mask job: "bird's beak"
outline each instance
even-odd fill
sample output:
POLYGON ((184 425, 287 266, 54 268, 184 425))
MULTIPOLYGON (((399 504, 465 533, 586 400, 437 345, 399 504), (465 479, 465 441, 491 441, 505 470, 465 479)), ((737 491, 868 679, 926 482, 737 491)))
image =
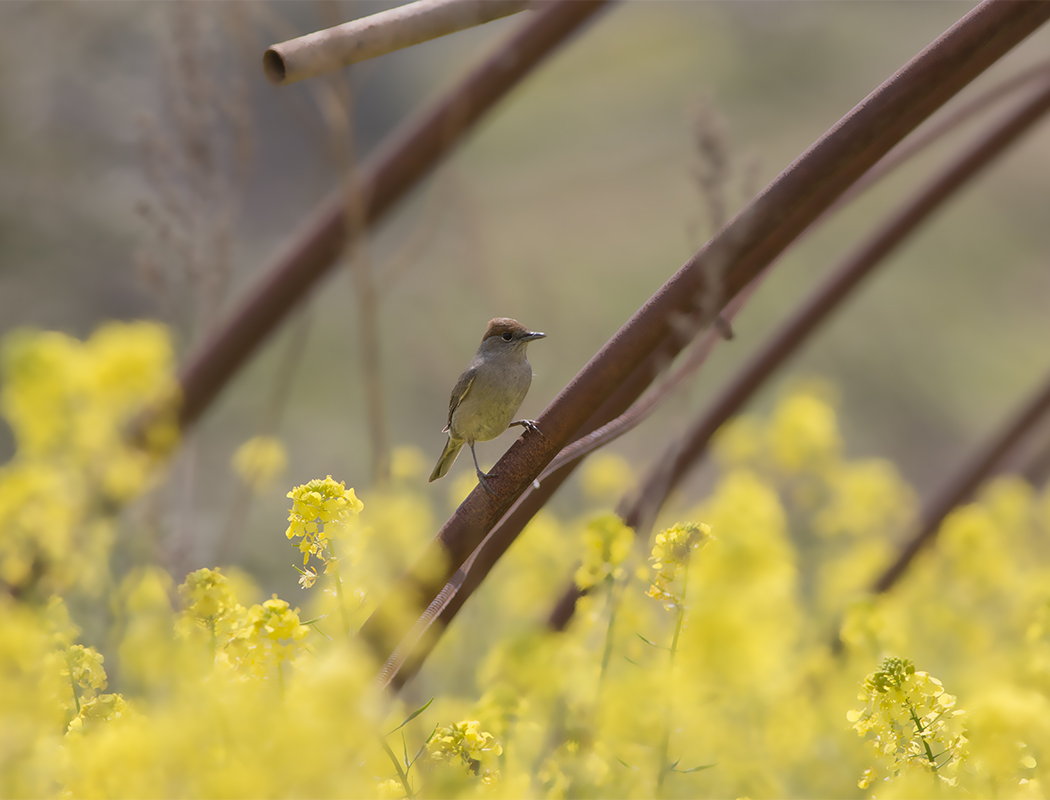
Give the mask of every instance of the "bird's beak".
POLYGON ((522 338, 525 341, 530 341, 545 338, 547 334, 540 332, 531 332, 522 338))

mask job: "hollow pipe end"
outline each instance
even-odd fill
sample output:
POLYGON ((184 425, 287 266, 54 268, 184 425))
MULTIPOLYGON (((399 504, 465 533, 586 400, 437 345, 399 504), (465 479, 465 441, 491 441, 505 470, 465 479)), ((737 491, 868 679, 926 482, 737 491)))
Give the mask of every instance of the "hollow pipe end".
POLYGON ((281 85, 285 82, 287 74, 286 67, 283 56, 274 48, 268 48, 263 55, 263 70, 268 80, 275 85, 281 85))

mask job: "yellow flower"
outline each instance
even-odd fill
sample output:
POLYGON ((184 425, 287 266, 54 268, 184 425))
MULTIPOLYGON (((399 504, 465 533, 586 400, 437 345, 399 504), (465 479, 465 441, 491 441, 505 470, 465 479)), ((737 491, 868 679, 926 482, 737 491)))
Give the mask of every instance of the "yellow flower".
POLYGON ((915 507, 914 494, 891 463, 880 458, 840 465, 828 478, 831 495, 827 504, 815 517, 815 530, 823 536, 875 537, 899 530, 912 518, 915 507))
POLYGON ((379 783, 376 789, 376 796, 382 800, 395 800, 406 796, 405 790, 400 780, 394 779, 389 779, 379 783))
POLYGON ((683 575, 692 553, 712 539, 710 526, 702 523, 679 523, 657 535, 650 560, 654 574, 647 595, 661 601, 668 610, 680 606, 684 601, 683 590, 674 585, 677 579, 683 575))
POLYGON ((238 606, 228 580, 219 568, 213 569, 204 568, 189 574, 184 582, 178 589, 185 605, 185 613, 208 627, 212 626, 216 620, 228 618, 238 606))
POLYGON ((119 720, 129 715, 130 709, 122 694, 102 694, 82 702, 79 713, 68 725, 67 732, 72 733, 84 731, 85 727, 102 722, 111 722, 119 720))
POLYGON ((634 531, 625 525, 619 517, 609 512, 593 520, 588 525, 585 532, 585 550, 582 564, 575 573, 576 584, 581 589, 587 589, 603 581, 608 575, 617 578, 624 574, 621 565, 630 553, 634 537, 634 531))
POLYGON ((257 436, 242 444, 235 453, 232 460, 233 468, 240 478, 254 491, 260 491, 270 484, 287 467, 287 456, 284 446, 277 438, 268 436, 257 436))
POLYGON ((391 455, 391 475, 394 481, 411 481, 422 476, 427 468, 427 461, 422 451, 415 447, 409 446, 400 446, 393 449, 391 455))
POLYGON ((877 670, 867 676, 858 697, 866 704, 861 708, 848 711, 847 718, 860 736, 870 736, 870 742, 877 752, 891 762, 891 778, 920 767, 929 770, 945 783, 953 786, 959 765, 965 759, 967 738, 962 727, 963 712, 955 708, 957 698, 944 692, 941 682, 927 673, 915 670, 914 664, 908 658, 886 657, 877 670))
POLYGON ((480 723, 475 720, 465 720, 446 727, 438 728, 427 742, 428 755, 432 760, 453 763, 458 760, 470 773, 478 776, 482 760, 487 755, 500 756, 504 750, 491 734, 480 729, 480 723))
POLYGON ((293 565, 300 575, 299 583, 302 588, 311 588, 316 581, 318 574, 315 569, 311 567, 306 569, 293 565))
POLYGON ((773 461, 786 473, 796 473, 805 470, 819 470, 831 463, 839 455, 842 446, 834 408, 814 393, 798 392, 787 397, 780 401, 769 423, 768 444, 773 461))
POLYGON ((865 770, 861 778, 858 782, 858 788, 863 789, 869 788, 877 779, 877 774, 874 768, 868 767, 865 770))
POLYGON ((755 465, 763 454, 766 446, 764 423, 754 415, 741 415, 730 420, 720 427, 712 438, 711 447, 714 457, 726 467, 738 467, 755 465))
POLYGON ((293 659, 310 629, 301 623, 298 615, 299 609, 291 609, 288 603, 274 594, 270 600, 252 606, 238 621, 226 640, 221 661, 241 674, 262 677, 274 666, 279 666, 283 661, 293 659))
POLYGON ((61 670, 61 676, 69 678, 72 683, 81 688, 93 690, 104 689, 107 685, 107 676, 103 667, 104 657, 94 648, 81 645, 72 645, 66 651, 64 655, 65 664, 61 670))
POLYGON ((624 457, 609 453, 600 453, 585 462, 581 474, 581 485, 585 495, 595 500, 616 499, 634 482, 634 474, 628 461, 624 457))
POLYGON ((253 626, 259 634, 275 642, 286 640, 301 641, 308 634, 308 628, 300 623, 298 615, 299 608, 292 611, 287 601, 279 599, 277 595, 273 594, 271 599, 266 601, 261 605, 255 605, 249 610, 248 617, 249 624, 253 626))
POLYGON ((64 601, 59 596, 51 596, 45 611, 45 619, 49 636, 53 645, 59 648, 69 648, 81 633, 81 628, 71 621, 68 609, 64 601))
POLYGON ((17 446, 16 454, 0 473, 0 580, 23 595, 35 594, 40 599, 75 588, 94 594, 105 585, 113 533, 109 518, 113 501, 124 503, 141 493, 154 476, 155 456, 128 439, 127 426, 159 398, 170 398, 175 384, 172 349, 166 328, 152 323, 113 323, 102 326, 85 343, 56 332, 17 331, 5 337, 0 348, 0 411, 8 421, 17 446))
POLYGON ((22 457, 64 458, 87 470, 94 481, 115 499, 124 500, 140 492, 150 474, 150 458, 125 440, 124 426, 135 415, 157 400, 170 397, 175 383, 173 371, 174 358, 167 329, 157 323, 110 323, 102 326, 84 343, 60 333, 21 331, 6 337, 3 350, 3 389, 0 393, 0 408, 11 424, 22 457))
POLYGON ((360 513, 364 504, 357 498, 353 489, 346 489, 344 482, 335 482, 330 475, 323 480, 314 480, 293 489, 286 496, 294 501, 288 517, 289 525, 285 533, 288 539, 302 537, 298 546, 304 557, 304 566, 312 555, 326 562, 330 557, 327 539, 333 534, 339 537, 344 532, 351 516, 360 513))

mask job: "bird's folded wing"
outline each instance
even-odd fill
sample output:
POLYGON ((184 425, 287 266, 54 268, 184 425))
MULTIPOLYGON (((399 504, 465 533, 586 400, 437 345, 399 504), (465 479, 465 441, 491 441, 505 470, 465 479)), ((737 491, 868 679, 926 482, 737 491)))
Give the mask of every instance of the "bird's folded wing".
POLYGON ((470 388, 476 375, 476 368, 470 368, 462 374, 453 389, 450 397, 448 421, 444 431, 448 431, 451 425, 453 413, 466 395, 470 388))

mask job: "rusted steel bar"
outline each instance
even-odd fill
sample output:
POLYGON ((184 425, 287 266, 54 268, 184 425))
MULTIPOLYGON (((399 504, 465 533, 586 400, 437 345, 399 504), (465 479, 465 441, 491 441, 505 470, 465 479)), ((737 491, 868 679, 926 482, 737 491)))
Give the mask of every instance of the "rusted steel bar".
MULTIPOLYGON (((682 436, 678 436, 658 459, 635 493, 618 510, 624 522, 642 536, 647 535, 654 519, 667 498, 706 451, 710 438, 728 419, 738 412, 769 378, 845 300, 877 265, 983 168, 1004 152, 1050 110, 1050 80, 1044 87, 994 126, 917 193, 914 198, 892 213, 864 243, 842 261, 822 283, 764 343, 682 436)), ((580 593, 574 584, 566 588, 547 620, 550 627, 560 630, 567 623, 580 593)))
MULTIPOLYGON (((441 590, 448 595, 437 608, 429 608, 416 622, 413 627, 391 652, 379 675, 378 684, 399 688, 416 673, 437 640, 471 594, 481 583, 535 513, 544 505, 579 464, 579 460, 566 464, 545 478, 539 487, 533 486, 523 495, 493 529, 484 544, 475 551, 472 564, 464 564, 458 585, 451 591, 447 583, 441 590)), ((601 405, 581 430, 585 435, 623 413, 666 366, 670 359, 664 347, 647 359, 623 385, 601 405)))
POLYGON ((665 340, 672 340, 675 354, 689 338, 671 335, 713 295, 720 299, 719 308, 737 293, 806 229, 838 196, 930 114, 1050 16, 1050 3, 986 2, 979 5, 870 94, 773 181, 662 286, 567 385, 536 421, 543 435, 526 435, 517 440, 494 468, 497 478, 488 482, 495 494, 475 489, 432 540, 416 563, 391 589, 392 601, 381 603, 359 632, 384 660, 398 646, 414 622, 529 485, 594 412, 665 340))

